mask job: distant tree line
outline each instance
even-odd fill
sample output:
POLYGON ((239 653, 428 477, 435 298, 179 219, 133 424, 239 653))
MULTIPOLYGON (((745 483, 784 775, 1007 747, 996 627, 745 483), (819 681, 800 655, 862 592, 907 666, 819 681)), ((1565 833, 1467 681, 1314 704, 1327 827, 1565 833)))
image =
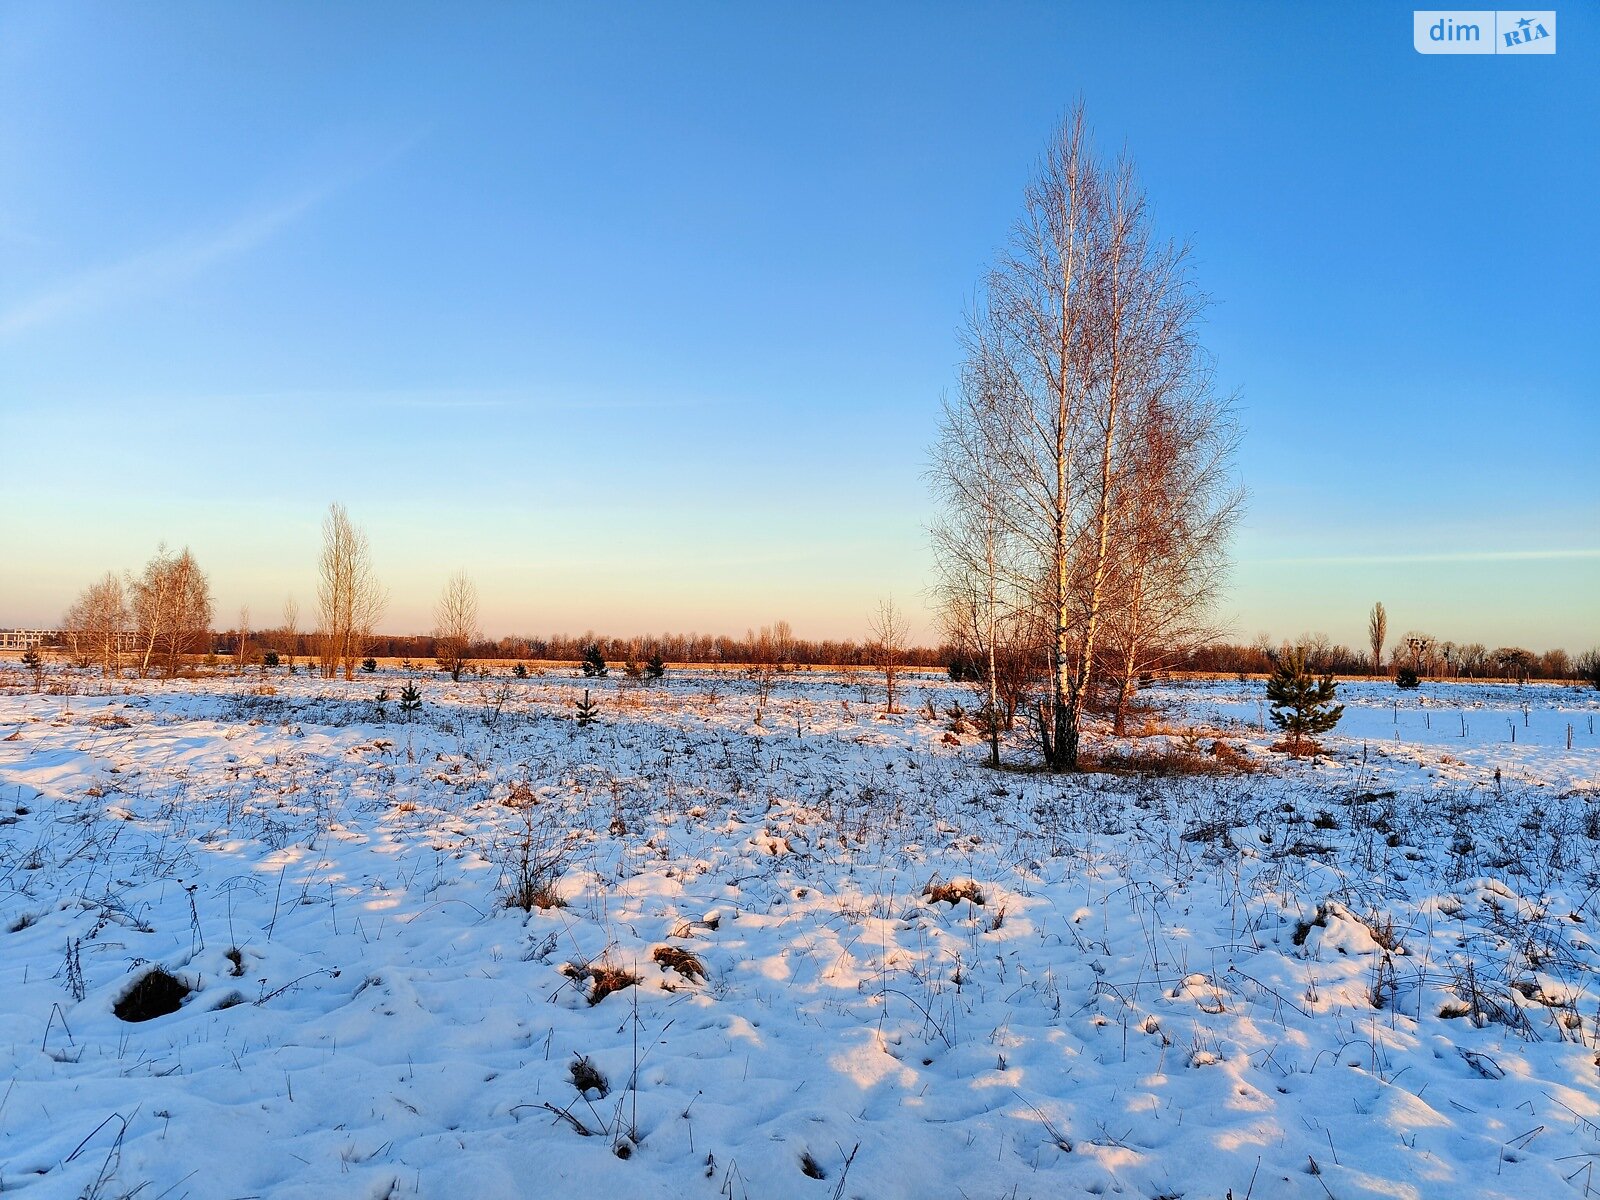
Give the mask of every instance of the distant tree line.
MULTIPOLYGON (((365 653, 376 657, 435 662, 441 670, 451 671, 463 664, 479 660, 581 662, 591 646, 609 663, 646 662, 656 654, 668 663, 700 665, 772 665, 777 667, 854 666, 881 668, 881 653, 871 640, 830 639, 810 640, 792 636, 774 637, 769 627, 741 636, 667 633, 626 637, 599 634, 591 630, 575 635, 513 636, 464 640, 455 634, 371 635, 364 639, 365 653)), ((270 649, 282 656, 315 657, 317 634, 280 628, 255 631, 251 640, 262 650, 270 649)), ((903 648, 898 659, 902 667, 947 670, 956 652, 950 646, 903 648)), ((237 641, 236 630, 212 634, 212 649, 225 654, 237 641)))
MULTIPOLYGON (((198 656, 227 656, 230 666, 299 664, 349 679, 366 659, 378 657, 434 663, 458 679, 474 660, 636 664, 732 665, 761 668, 765 687, 776 672, 792 667, 863 667, 884 671, 889 711, 894 711, 895 673, 902 669, 938 669, 977 687, 993 747, 1029 703, 1037 703, 1042 734, 1051 734, 1050 697, 1062 663, 1058 619, 1028 603, 1031 594, 1011 571, 1036 560, 1019 554, 992 508, 958 509, 940 536, 948 640, 939 646, 907 646, 905 618, 890 600, 881 601, 863 639, 800 639, 783 619, 740 636, 681 633, 619 637, 594 633, 486 638, 479 633, 477 587, 459 570, 444 584, 431 634, 391 635, 376 632, 388 596, 377 580, 367 537, 335 503, 324 520, 315 628, 303 630, 297 602, 286 600, 278 625, 252 631, 246 608, 233 629, 215 629, 210 581, 188 548, 175 552, 162 545, 140 572, 107 572, 84 588, 64 615, 58 648, 79 666, 173 676, 198 656)), ((1135 684, 1169 673, 1270 674, 1292 653, 1318 673, 1367 676, 1387 669, 1427 679, 1589 680, 1600 686, 1600 648, 1578 654, 1462 643, 1411 630, 1387 647, 1387 613, 1375 604, 1369 623, 1370 654, 1312 632, 1279 644, 1264 635, 1245 646, 1208 637, 1199 609, 1216 580, 1218 539, 1238 501, 1209 470, 1226 448, 1201 437, 1195 454, 1178 453, 1172 461, 1187 464, 1179 480, 1161 485, 1189 495, 1171 498, 1171 520, 1155 533, 1122 531, 1103 571, 1097 638, 1080 628, 1067 645, 1089 661, 1073 667, 1074 711, 1110 711, 1119 734, 1135 684)), ((1068 597, 1082 604, 1087 566, 1076 559, 1062 563, 1077 582, 1068 597)), ((1149 501, 1148 479, 1135 495, 1149 501)))
POLYGON ((1536 652, 1516 646, 1489 648, 1478 642, 1457 642, 1414 633, 1405 635, 1394 648, 1386 666, 1380 658, 1376 672, 1372 653, 1332 641, 1325 634, 1313 633, 1279 643, 1263 636, 1248 644, 1217 642, 1193 648, 1175 657, 1169 664, 1172 670, 1221 674, 1271 674, 1288 651, 1303 651, 1309 668, 1319 672, 1350 676, 1387 676, 1404 667, 1426 680, 1589 680, 1600 663, 1600 655, 1595 649, 1573 656, 1562 648, 1536 652))

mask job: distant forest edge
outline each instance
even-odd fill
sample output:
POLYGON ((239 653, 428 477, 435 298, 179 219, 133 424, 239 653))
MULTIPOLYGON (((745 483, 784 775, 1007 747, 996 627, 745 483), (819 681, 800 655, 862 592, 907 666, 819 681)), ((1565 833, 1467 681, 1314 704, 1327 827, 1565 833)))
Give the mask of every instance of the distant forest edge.
MULTIPOLYGON (((517 664, 579 666, 593 647, 608 664, 644 663, 654 656, 673 666, 731 666, 772 665, 799 668, 882 668, 884 651, 875 642, 844 639, 809 640, 788 635, 786 622, 738 637, 727 635, 669 634, 622 637, 587 633, 541 637, 511 636, 473 641, 459 657, 480 667, 517 664)), ((1422 679, 1591 682, 1599 665, 1592 650, 1575 656, 1560 648, 1537 653, 1518 647, 1494 647, 1411 636, 1416 653, 1403 640, 1378 675, 1387 678, 1408 667, 1422 679)), ((1172 653, 1152 676, 1270 674, 1286 649, 1301 649, 1314 669, 1341 676, 1374 677, 1372 655, 1311 634, 1278 644, 1263 636, 1248 644, 1219 642, 1172 653)), ((242 630, 214 630, 194 640, 190 661, 211 657, 258 666, 268 662, 315 662, 318 654, 318 632, 280 629, 242 630)), ((446 656, 445 640, 435 635, 366 635, 364 654, 380 661, 410 662, 431 669, 446 656)), ((900 668, 946 671, 955 679, 976 679, 982 670, 969 651, 952 644, 901 647, 894 656, 900 668)), ((63 631, 48 632, 41 647, 85 667, 96 661, 94 652, 63 631)), ((1036 655, 1040 675, 1046 667, 1043 648, 1036 655)), ((124 657, 134 648, 132 633, 124 657)))

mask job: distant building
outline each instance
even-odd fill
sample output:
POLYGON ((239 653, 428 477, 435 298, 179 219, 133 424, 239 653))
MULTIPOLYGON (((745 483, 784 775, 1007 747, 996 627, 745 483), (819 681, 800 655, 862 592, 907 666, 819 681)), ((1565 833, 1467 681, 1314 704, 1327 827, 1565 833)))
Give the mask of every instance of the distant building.
POLYGON ((26 650, 39 646, 52 646, 61 644, 61 631, 51 630, 0 629, 0 650, 26 650))
MULTIPOLYGON (((69 636, 67 631, 50 629, 0 629, 0 651, 24 651, 37 647, 61 648, 68 644, 69 636)), ((139 635, 132 631, 124 631, 117 635, 119 652, 127 653, 137 648, 139 635)))

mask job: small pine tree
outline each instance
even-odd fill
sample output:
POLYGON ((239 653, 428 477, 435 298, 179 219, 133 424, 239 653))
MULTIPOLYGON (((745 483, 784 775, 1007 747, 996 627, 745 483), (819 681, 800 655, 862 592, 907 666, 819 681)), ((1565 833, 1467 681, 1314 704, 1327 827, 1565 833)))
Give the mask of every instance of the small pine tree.
POLYGON ((1405 690, 1415 689, 1419 687, 1419 677, 1415 670, 1409 667, 1399 667, 1396 673, 1396 684, 1398 688, 1405 690))
POLYGON ((278 654, 275 650, 267 650, 262 657, 262 666, 269 669, 276 668, 280 665, 280 658, 278 654))
POLYGON ((592 643, 584 649, 583 655, 582 670, 585 677, 605 677, 608 673, 608 667, 597 644, 592 643))
POLYGON ((375 698, 376 715, 379 720, 386 720, 386 706, 392 698, 386 688, 380 688, 375 698))
POLYGON ((377 668, 377 663, 374 657, 366 657, 361 664, 363 670, 369 673, 375 672, 377 668))
POLYGON ((415 713, 420 712, 422 705, 421 695, 414 683, 408 682, 401 692, 400 699, 400 710, 405 716, 408 722, 415 713))
POLYGON ((512 670, 513 675, 517 678, 522 679, 527 677, 528 673, 526 665, 519 661, 514 666, 512 670))
POLYGON ((1342 717, 1343 706, 1334 702, 1336 686, 1330 673, 1324 674, 1320 680, 1314 678, 1307 666, 1304 651, 1292 650, 1280 657, 1276 671, 1267 684, 1267 698, 1271 708, 1270 716, 1273 724, 1287 733, 1289 752, 1298 754, 1307 741, 1315 749, 1315 736, 1332 730, 1342 717))
POLYGON ((666 672, 666 665, 660 652, 656 651, 651 656, 645 668, 647 676, 653 680, 659 680, 663 678, 666 672))
POLYGON ((581 727, 586 727, 594 722, 597 718, 598 706, 591 701, 589 690, 585 689, 581 700, 576 703, 576 716, 577 724, 581 727))

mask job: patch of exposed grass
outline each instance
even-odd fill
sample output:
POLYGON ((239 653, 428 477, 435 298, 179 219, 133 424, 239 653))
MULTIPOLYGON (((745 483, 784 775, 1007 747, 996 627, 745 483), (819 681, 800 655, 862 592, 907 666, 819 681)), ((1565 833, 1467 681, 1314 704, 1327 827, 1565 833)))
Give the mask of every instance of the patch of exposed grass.
POLYGON ((114 1005, 114 1014, 125 1022, 144 1022, 176 1011, 192 990, 189 986, 161 968, 156 967, 144 974, 114 1005))

